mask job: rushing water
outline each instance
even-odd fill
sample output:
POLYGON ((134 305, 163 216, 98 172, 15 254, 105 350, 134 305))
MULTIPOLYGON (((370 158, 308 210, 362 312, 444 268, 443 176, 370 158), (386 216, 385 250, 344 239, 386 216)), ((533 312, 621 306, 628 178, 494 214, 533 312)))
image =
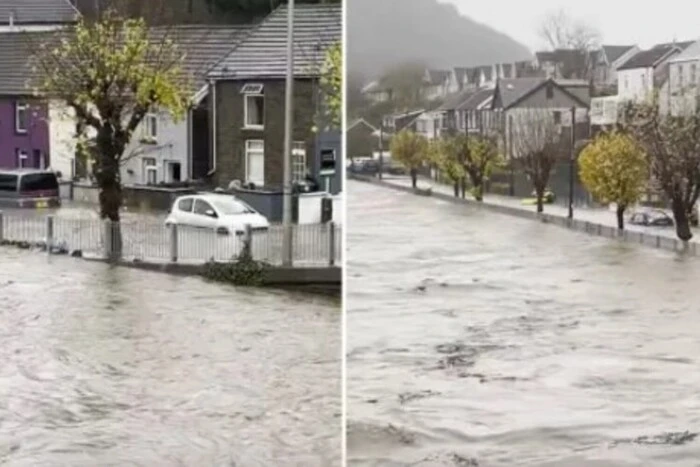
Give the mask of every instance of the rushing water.
POLYGON ((415 466, 699 466, 700 458, 700 382, 700 260, 569 232, 564 229, 356 183, 349 185, 348 238, 348 465, 415 466))
POLYGON ((340 312, 337 300, 292 293, 229 287, 189 278, 118 268, 79 260, 0 248, 0 362, 0 464, 11 466, 306 466, 339 466, 341 455, 340 312))

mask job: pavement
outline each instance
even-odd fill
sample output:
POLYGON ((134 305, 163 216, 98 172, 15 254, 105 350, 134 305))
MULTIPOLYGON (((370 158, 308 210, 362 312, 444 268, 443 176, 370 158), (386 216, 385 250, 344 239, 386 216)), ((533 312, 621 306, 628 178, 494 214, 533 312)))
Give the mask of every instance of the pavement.
MULTIPOLYGON (((575 219, 614 228, 618 227, 615 211, 603 208, 591 208, 575 207, 573 213, 575 219)), ((484 197, 484 204, 498 206, 505 206, 535 213, 537 207, 523 205, 520 198, 516 198, 495 194, 486 193, 484 197)), ((677 238, 674 227, 652 227, 633 225, 625 222, 625 230, 660 236, 672 239, 677 238)), ((454 197, 454 187, 425 178, 419 178, 417 186, 420 189, 430 189, 434 192, 454 197)), ((568 218, 568 207, 556 204, 546 204, 543 212, 563 218, 568 218)), ((382 182, 404 187, 412 187, 411 177, 384 176, 382 182)), ((700 243, 700 229, 693 229, 693 243, 700 243)), ((633 210, 630 209, 626 215, 626 219, 633 210)))

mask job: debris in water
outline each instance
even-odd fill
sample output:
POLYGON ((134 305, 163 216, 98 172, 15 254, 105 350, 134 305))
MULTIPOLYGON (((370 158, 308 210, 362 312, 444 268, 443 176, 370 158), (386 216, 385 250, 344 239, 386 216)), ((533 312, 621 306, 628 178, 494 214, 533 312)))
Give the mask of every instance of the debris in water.
POLYGON ((425 390, 417 392, 408 392, 399 394, 399 400, 401 404, 404 404, 416 400, 423 399, 428 397, 440 395, 441 393, 430 390, 425 390))
POLYGON ((651 436, 646 435, 631 439, 625 439, 617 440, 612 443, 612 447, 620 444, 631 444, 654 445, 683 445, 694 440, 699 434, 688 431, 683 432, 668 432, 657 435, 651 436))

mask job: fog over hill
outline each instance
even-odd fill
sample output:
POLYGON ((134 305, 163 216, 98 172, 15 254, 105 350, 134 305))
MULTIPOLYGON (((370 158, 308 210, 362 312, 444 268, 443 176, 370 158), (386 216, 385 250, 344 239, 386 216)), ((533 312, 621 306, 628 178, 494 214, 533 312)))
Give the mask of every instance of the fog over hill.
POLYGON ((405 62, 423 63, 430 67, 447 69, 456 66, 473 66, 528 59, 533 55, 526 47, 506 35, 462 15, 454 5, 440 3, 436 0, 345 0, 347 11, 347 33, 348 73, 367 79, 377 77, 390 68, 405 62))

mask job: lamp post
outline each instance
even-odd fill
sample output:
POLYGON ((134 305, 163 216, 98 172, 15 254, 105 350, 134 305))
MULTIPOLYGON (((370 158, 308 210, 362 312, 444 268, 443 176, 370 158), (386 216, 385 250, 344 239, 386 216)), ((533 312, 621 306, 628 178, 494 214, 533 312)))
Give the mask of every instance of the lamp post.
POLYGON ((282 261, 284 266, 292 266, 293 258, 292 247, 293 243, 292 220, 291 145, 293 118, 294 60, 293 51, 294 29, 294 0, 289 0, 287 10, 287 61, 285 99, 284 151, 283 156, 283 232, 282 261))
POLYGON ((573 208, 574 186, 574 175, 576 152, 575 144, 576 142, 576 107, 571 107, 571 132, 570 155, 569 180, 568 218, 573 220, 573 208))

